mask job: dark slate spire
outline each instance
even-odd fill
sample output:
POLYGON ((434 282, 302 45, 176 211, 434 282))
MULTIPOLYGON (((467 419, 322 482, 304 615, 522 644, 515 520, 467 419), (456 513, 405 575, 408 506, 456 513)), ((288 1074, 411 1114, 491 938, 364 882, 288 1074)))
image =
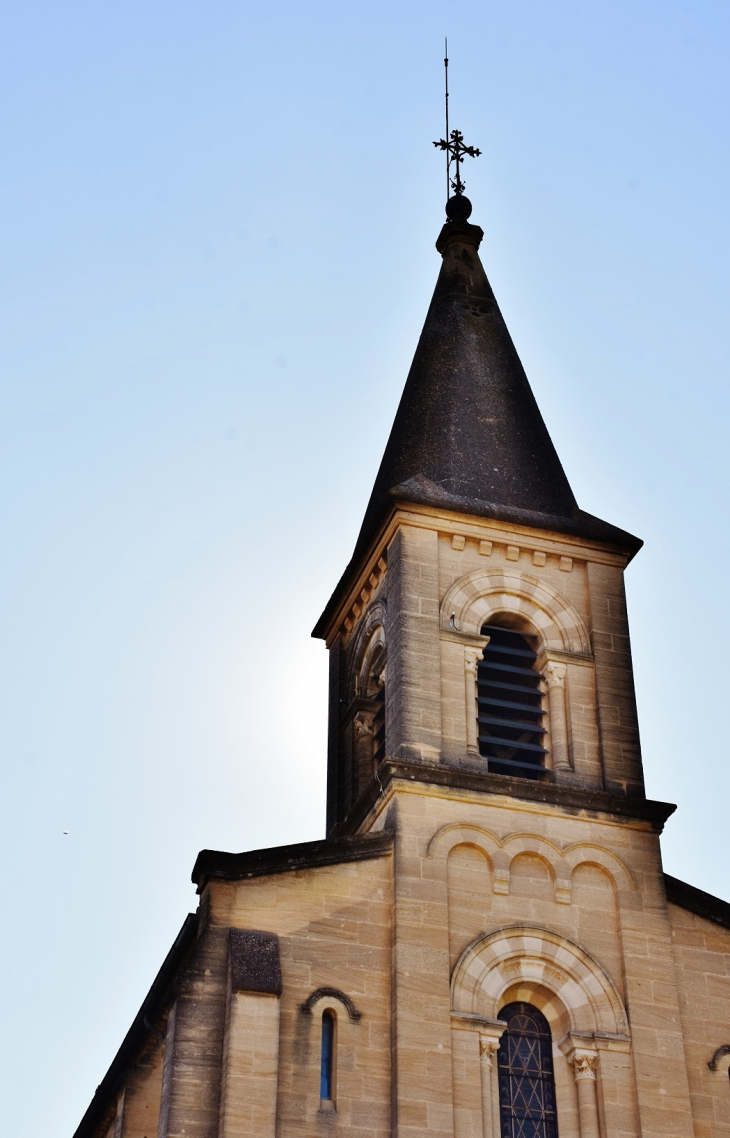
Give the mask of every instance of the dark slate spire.
POLYGON ((391 491, 413 479, 428 480, 443 496, 571 518, 576 502, 477 253, 484 232, 475 225, 446 222, 436 245, 444 261, 363 523, 362 535, 369 534, 379 519, 391 491))
POLYGON ((365 515, 356 549, 363 549, 394 499, 411 500, 509 521, 595 537, 636 547, 636 539, 580 511, 477 253, 484 231, 463 220, 446 222, 436 244, 444 259, 429 310, 365 515))
POLYGON ((444 261, 350 563, 315 631, 315 635, 394 504, 410 502, 608 542, 632 555, 642 546, 640 539, 580 511, 477 253, 484 231, 467 221, 472 206, 463 196, 449 199, 460 206, 452 211, 435 244, 444 261))

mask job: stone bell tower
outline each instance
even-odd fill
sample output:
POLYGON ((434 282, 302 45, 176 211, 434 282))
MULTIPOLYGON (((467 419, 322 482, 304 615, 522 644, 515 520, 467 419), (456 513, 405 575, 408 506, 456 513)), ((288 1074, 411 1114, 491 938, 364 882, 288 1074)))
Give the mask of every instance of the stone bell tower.
POLYGON ((499 616, 535 646, 546 744, 539 772, 513 762, 514 771, 538 780, 542 789, 577 788, 639 799, 644 795, 622 571, 642 544, 637 538, 579 510, 478 256, 483 230, 465 221, 445 223, 436 244, 444 262, 352 558, 314 633, 327 639, 331 659, 328 830, 352 824, 352 814, 383 760, 482 775, 499 769, 501 790, 510 763, 484 762, 479 748, 478 666, 490 641, 485 623, 499 616))
MULTIPOLYGON (((470 206, 463 200, 436 240, 442 268, 352 558, 313 634, 326 640, 330 655, 328 834, 333 838, 382 829, 395 835, 394 1053, 400 1133, 523 1134, 507 1107, 496 1060, 506 1016, 543 1017, 562 1135, 693 1135, 691 1106, 658 835, 672 807, 645 798, 623 576, 641 541, 578 507, 479 258, 482 230, 468 221, 470 206), (450 1117, 437 1124, 434 1087, 451 1086, 450 1117)), ((556 1131, 545 1114, 535 1134, 550 1138, 556 1131)))
POLYGON ((457 190, 437 242, 442 268, 352 558, 313 632, 326 641, 330 659, 327 835, 319 841, 240 853, 203 850, 192 870, 201 905, 186 921, 75 1134, 78 1138, 527 1138, 730 1138, 730 906, 662 873, 659 835, 674 807, 645 796, 635 705, 623 573, 641 542, 578 508, 479 259, 482 230, 469 222, 470 205, 457 190))

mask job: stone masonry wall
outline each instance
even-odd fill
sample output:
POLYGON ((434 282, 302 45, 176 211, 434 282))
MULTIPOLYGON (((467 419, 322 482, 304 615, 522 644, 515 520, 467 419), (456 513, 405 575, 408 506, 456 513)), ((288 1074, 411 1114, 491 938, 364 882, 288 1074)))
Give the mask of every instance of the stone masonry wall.
POLYGON ((244 882, 211 884, 211 924, 216 928, 241 927, 273 932, 279 936, 283 985, 280 1007, 277 1138, 337 1134, 369 1138, 384 1138, 391 1133, 391 1054, 392 856, 370 860, 256 878, 244 882), (335 1111, 322 1110, 319 1098, 321 1019, 325 1007, 334 1010, 337 1022, 335 1111), (322 998, 306 1016, 300 1006, 314 991, 322 987, 339 989, 350 998, 361 1017, 353 1020, 338 999, 322 998))
POLYGON ((542 1007, 552 1025, 561 1138, 580 1138, 577 1088, 569 1060, 571 1028, 595 1039, 598 1106, 606 1138, 691 1138, 693 1130, 675 967, 665 903, 657 836, 648 825, 493 796, 399 783, 389 799, 370 821, 374 827, 397 820, 395 879, 395 1017, 398 1137, 427 1133, 459 1138, 477 1138, 475 1104, 481 1103, 479 1063, 468 1066, 463 1022, 452 1021, 450 977, 459 958, 480 936, 517 926, 533 927, 535 945, 553 935, 589 954, 624 1017, 628 1008, 628 1032, 586 1019, 569 1007, 570 983, 561 973, 560 951, 549 965, 505 961, 501 1002, 482 1014, 493 1017, 511 999, 525 999, 542 1007))
POLYGON ((730 1082, 728 1076, 730 1056, 721 1057, 714 1072, 707 1067, 718 1047, 730 1044, 730 931, 683 909, 671 903, 669 909, 674 957, 680 995, 680 1007, 688 1069, 696 1138, 727 1138, 730 1134, 730 1082))

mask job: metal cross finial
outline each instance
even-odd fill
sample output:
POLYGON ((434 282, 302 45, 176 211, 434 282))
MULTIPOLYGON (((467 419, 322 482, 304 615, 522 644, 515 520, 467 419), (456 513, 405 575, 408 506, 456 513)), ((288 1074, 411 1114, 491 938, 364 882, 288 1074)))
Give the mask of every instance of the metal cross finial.
POLYGON ((438 148, 447 151, 447 176, 449 180, 449 186, 457 196, 463 195, 465 184, 461 178, 460 167, 464 156, 478 157, 481 153, 479 149, 464 144, 463 135, 459 130, 452 130, 448 141, 442 139, 433 143, 438 148), (450 169, 452 161, 455 163, 456 171, 455 177, 451 178, 450 169))
POLYGON ((463 195, 465 185, 461 178, 460 167, 464 156, 478 157, 481 153, 479 149, 464 144, 462 132, 455 130, 449 132, 448 52, 447 40, 445 40, 445 56, 444 60, 445 76, 446 139, 442 139, 433 143, 434 146, 446 151, 447 159, 446 167, 447 177, 447 196, 448 198, 452 189, 457 197, 463 195), (456 177, 451 179, 451 165, 454 161, 456 168, 456 177))

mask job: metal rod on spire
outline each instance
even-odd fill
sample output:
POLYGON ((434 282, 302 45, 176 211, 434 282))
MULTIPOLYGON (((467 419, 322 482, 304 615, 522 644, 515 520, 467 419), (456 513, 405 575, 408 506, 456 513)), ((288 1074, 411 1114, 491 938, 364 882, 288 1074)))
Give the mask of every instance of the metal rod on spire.
MULTIPOLYGON (((448 79, 448 42, 445 36, 445 56, 444 60, 445 76, 445 136, 448 141, 449 135, 449 102, 448 79)), ((446 173, 447 195, 447 201, 450 195, 450 154, 447 149, 446 156, 446 173)))
POLYGON ((445 76, 445 100, 446 138, 438 141, 434 141, 433 145, 445 151, 446 155, 447 199, 447 213, 450 217, 448 207, 452 189, 455 197, 463 197, 465 185, 461 177, 461 164, 465 156, 477 157, 482 153, 479 149, 465 144, 462 133, 457 130, 449 131, 448 49, 448 42, 445 38, 445 56, 444 60, 445 76), (450 169, 453 161, 455 163, 456 171, 455 178, 451 177, 450 169))

